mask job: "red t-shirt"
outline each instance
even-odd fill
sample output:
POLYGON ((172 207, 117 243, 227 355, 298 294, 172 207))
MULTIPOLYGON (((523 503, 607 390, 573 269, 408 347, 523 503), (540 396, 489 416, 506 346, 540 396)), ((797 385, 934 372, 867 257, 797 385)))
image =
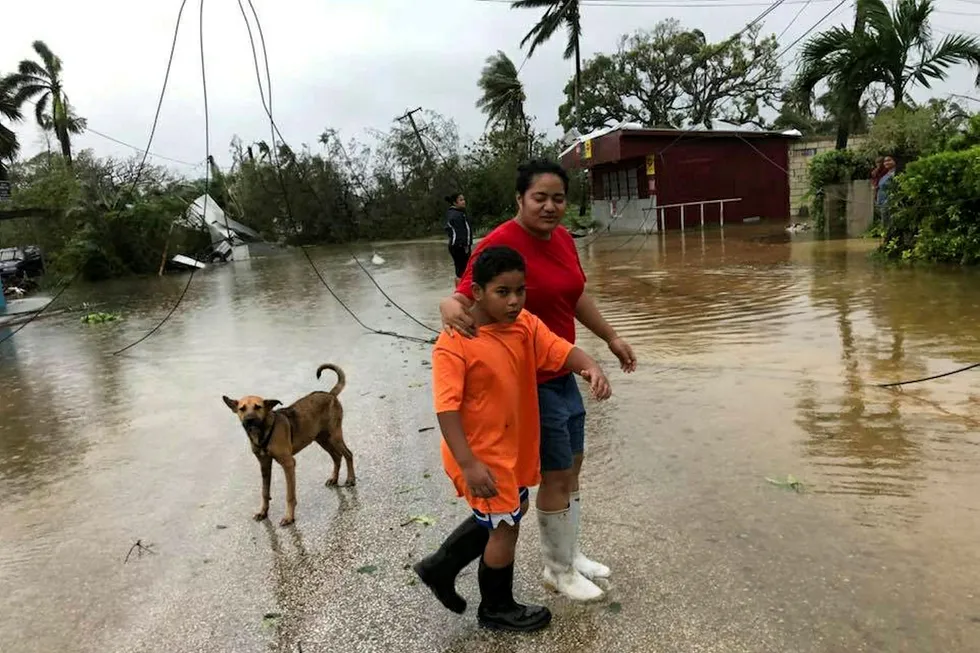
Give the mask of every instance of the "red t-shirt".
MULTIPOLYGON (((483 249, 489 246, 508 246, 520 253, 526 261, 526 310, 538 317, 555 334, 571 343, 575 344, 575 321, 576 305, 585 288, 586 276, 581 266, 573 238, 564 227, 557 227, 548 241, 536 238, 529 233, 515 220, 509 220, 492 231, 478 243, 471 255, 464 274, 456 291, 473 301, 472 284, 472 265, 483 249)), ((538 383, 562 376, 568 372, 538 373, 538 383)))

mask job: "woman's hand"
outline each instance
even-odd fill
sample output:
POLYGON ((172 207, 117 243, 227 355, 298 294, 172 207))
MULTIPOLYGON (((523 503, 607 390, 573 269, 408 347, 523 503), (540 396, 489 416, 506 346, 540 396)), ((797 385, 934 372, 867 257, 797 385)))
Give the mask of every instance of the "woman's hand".
POLYGON ((476 328, 475 323, 469 313, 468 309, 459 301, 453 297, 447 297, 440 302, 440 311, 443 328, 452 337, 457 331, 465 337, 472 337, 476 335, 476 328))
POLYGON ((616 356, 620 363, 622 370, 626 373, 631 373, 635 371, 636 367, 636 359, 631 347, 625 340, 618 336, 608 342, 609 350, 616 356))

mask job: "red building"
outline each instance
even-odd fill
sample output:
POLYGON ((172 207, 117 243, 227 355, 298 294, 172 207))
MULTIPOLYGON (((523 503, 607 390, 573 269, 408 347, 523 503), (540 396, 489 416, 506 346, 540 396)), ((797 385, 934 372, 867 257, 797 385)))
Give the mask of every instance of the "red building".
POLYGON ((746 218, 787 221, 790 215, 789 144, 800 136, 797 132, 725 131, 705 131, 649 129, 623 125, 586 136, 562 154, 561 161, 566 168, 586 168, 590 172, 594 216, 602 223, 612 222, 624 230, 656 230, 662 221, 666 229, 680 229, 682 213, 685 228, 700 227, 703 212, 705 225, 740 222, 746 218))

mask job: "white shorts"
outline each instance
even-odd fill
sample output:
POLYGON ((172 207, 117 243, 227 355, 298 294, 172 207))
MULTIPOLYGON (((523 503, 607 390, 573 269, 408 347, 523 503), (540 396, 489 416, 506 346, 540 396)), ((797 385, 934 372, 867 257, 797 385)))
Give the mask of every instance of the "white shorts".
POLYGON ((519 503, 516 509, 509 513, 484 513, 475 509, 471 509, 478 523, 488 529, 494 529, 502 523, 506 523, 512 526, 517 526, 523 517, 522 505, 529 500, 529 490, 526 486, 519 488, 519 503))

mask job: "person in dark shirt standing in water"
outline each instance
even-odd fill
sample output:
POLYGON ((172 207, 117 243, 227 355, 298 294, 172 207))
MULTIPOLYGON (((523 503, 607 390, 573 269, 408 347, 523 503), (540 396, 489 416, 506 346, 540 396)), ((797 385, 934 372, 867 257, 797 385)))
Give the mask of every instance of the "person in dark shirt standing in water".
POLYGON ((467 265, 472 249, 473 238, 472 227, 465 213, 466 202, 463 194, 455 193, 444 198, 451 205, 447 212, 445 228, 449 237, 449 251, 455 267, 455 283, 458 285, 467 265))

